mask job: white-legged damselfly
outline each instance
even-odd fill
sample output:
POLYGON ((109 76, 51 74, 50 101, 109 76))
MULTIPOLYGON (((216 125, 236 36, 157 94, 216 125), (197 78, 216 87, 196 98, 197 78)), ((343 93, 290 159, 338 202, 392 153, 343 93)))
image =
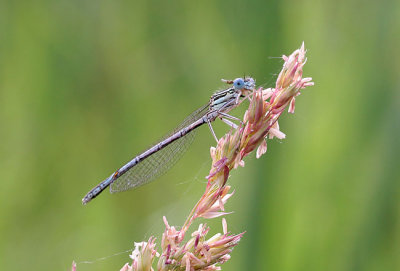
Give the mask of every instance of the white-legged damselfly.
POLYGON ((82 200, 83 204, 87 203, 98 195, 110 185, 110 192, 119 192, 138 187, 148 183, 164 173, 175 164, 193 140, 194 136, 193 131, 198 127, 206 123, 208 124, 214 137, 217 139, 210 123, 218 117, 231 126, 236 127, 236 125, 227 119, 239 120, 227 114, 231 110, 240 104, 240 99, 244 97, 255 88, 255 82, 253 78, 247 77, 233 80, 223 80, 227 83, 231 85, 229 88, 218 91, 212 95, 208 103, 194 112, 183 121, 176 129, 157 144, 137 156, 116 171, 110 176, 88 192, 82 200))

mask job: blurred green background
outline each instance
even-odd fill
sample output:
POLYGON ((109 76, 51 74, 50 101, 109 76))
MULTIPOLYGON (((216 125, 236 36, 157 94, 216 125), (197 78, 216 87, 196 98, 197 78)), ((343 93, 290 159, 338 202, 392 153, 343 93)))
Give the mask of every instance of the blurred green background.
MULTIPOLYGON (((254 155, 246 159, 246 167, 233 172, 229 182, 237 192, 227 205, 229 230, 235 233, 246 231, 244 238, 232 254, 232 259, 222 267, 226 270, 400 270, 400 90, 400 1, 394 1, 195 1, 3 1, 0 5, 0 262, 1 270, 69 270, 72 260, 78 261, 78 270, 119 270, 129 259, 128 252, 116 255, 133 247, 133 243, 157 236, 159 241, 163 229, 162 216, 166 215, 171 225, 181 225, 204 189, 206 176, 210 167, 209 147, 216 144, 207 127, 200 128, 195 143, 181 161, 168 173, 154 182, 137 190, 111 195, 107 192, 86 206, 82 206, 81 199, 87 191, 175 126, 188 114, 208 101, 212 92, 224 86, 220 79, 251 75, 263 86, 272 86, 282 64, 281 55, 291 53, 305 41, 308 59, 303 75, 313 77, 316 85, 305 90, 296 102, 296 114, 281 116, 280 129, 287 134, 287 139, 270 141, 267 154, 257 161, 254 155)), ((215 232, 221 232, 220 218, 209 222, 215 232)), ((216 133, 220 136, 229 128, 216 122, 216 133)), ((232 113, 240 117, 243 109, 232 113)))

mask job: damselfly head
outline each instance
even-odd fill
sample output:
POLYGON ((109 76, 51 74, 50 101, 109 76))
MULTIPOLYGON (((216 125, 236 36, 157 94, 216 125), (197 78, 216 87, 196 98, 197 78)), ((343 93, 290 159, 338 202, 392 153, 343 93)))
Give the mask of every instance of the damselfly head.
POLYGON ((228 84, 231 84, 237 90, 243 90, 241 91, 248 90, 253 90, 255 87, 255 81, 253 78, 249 77, 245 77, 243 78, 237 78, 233 80, 226 80, 222 79, 222 81, 228 84))

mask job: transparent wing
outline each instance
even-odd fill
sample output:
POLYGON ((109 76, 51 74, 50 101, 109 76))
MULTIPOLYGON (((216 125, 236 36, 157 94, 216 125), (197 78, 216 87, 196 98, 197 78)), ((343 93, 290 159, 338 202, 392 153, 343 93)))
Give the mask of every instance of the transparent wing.
MULTIPOLYGON (((157 152, 148 157, 130 169, 124 174, 114 181, 110 186, 110 190, 112 193, 124 191, 146 184, 163 174, 167 171, 181 158, 193 141, 195 136, 196 131, 195 130, 176 140, 157 152)), ((208 104, 201 108, 200 108, 187 117, 176 129, 164 137, 160 142, 185 127, 189 125, 203 116, 207 113, 209 105, 208 104)))

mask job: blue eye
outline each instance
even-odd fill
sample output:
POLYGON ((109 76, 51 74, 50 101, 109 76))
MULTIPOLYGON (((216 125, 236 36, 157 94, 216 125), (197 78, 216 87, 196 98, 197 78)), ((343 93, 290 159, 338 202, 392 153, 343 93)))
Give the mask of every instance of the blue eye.
POLYGON ((252 78, 247 78, 245 85, 246 85, 245 88, 249 90, 253 90, 251 89, 255 88, 255 80, 252 78))
POLYGON ((236 78, 233 82, 233 86, 237 89, 241 89, 243 88, 245 84, 243 79, 241 78, 236 78))

